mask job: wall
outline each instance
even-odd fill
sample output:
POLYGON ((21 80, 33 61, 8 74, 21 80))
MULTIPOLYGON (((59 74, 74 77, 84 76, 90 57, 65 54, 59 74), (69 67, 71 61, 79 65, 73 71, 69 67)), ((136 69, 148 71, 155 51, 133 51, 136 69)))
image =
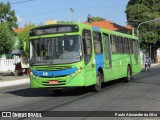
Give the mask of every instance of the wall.
POLYGON ((20 59, 8 59, 0 58, 0 72, 14 71, 15 67, 15 63, 20 62, 20 59))

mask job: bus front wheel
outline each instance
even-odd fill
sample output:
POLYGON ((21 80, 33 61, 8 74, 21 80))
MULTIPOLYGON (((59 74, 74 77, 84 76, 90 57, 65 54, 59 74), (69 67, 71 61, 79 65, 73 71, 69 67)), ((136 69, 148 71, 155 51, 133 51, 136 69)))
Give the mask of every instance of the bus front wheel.
POLYGON ((102 75, 98 70, 96 78, 96 84, 93 85, 93 91, 97 92, 101 90, 102 84, 102 75))

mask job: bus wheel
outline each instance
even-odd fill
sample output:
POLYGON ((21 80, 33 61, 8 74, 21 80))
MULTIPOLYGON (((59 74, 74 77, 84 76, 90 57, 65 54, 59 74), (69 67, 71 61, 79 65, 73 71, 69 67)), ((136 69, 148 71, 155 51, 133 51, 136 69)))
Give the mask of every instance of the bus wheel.
POLYGON ((99 71, 97 72, 96 81, 97 82, 94 86, 93 84, 93 91, 97 92, 101 90, 102 84, 102 75, 99 71))
POLYGON ((131 69, 128 65, 127 72, 127 76, 125 78, 125 82, 129 82, 131 79, 131 75, 132 77, 131 73, 131 69))

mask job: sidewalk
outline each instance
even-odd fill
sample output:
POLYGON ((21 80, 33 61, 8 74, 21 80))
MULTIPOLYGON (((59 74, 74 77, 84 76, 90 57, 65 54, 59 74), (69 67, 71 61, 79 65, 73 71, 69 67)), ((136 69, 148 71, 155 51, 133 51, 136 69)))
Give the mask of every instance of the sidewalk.
POLYGON ((11 75, 11 72, 0 72, 0 88, 3 87, 12 86, 16 85, 29 83, 29 76, 25 75, 19 76, 15 76, 11 75))
MULTIPOLYGON (((160 65, 160 63, 152 63, 151 66, 151 70, 152 68, 153 67, 159 65, 160 65)), ((142 70, 146 69, 145 68, 145 64, 142 64, 142 70)))

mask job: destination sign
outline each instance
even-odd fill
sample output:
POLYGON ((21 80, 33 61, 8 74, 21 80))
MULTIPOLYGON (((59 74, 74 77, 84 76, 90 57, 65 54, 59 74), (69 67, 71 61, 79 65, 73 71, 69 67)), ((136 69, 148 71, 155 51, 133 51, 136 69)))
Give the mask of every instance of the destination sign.
POLYGON ((56 25, 52 26, 48 26, 37 28, 31 29, 30 34, 30 36, 36 36, 41 35, 54 34, 61 33, 74 32, 78 32, 78 26, 76 25, 56 25))

